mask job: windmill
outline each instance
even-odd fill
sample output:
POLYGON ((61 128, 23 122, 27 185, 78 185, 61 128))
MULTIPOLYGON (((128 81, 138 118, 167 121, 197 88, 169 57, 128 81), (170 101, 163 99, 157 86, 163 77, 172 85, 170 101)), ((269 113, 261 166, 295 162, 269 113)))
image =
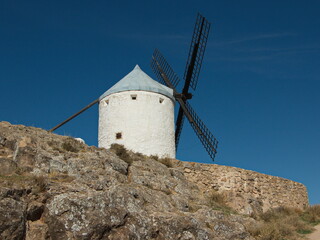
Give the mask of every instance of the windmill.
POLYGON ((165 85, 173 89, 176 100, 180 104, 178 115, 176 121, 175 139, 176 151, 178 148, 179 141, 183 126, 184 120, 186 117, 212 160, 214 160, 217 150, 218 141, 216 139, 196 113, 188 101, 192 98, 192 94, 189 91, 190 86, 194 90, 196 90, 200 71, 210 28, 210 23, 202 16, 198 14, 196 21, 186 66, 184 74, 184 84, 181 94, 176 89, 176 88, 180 80, 176 73, 173 70, 162 55, 159 50, 156 49, 152 55, 151 66, 159 81, 165 85))
MULTIPOLYGON (((172 93, 172 97, 178 102, 180 106, 175 125, 174 141, 171 152, 175 152, 178 147, 180 137, 183 125, 184 119, 187 118, 193 129, 211 158, 213 161, 217 151, 218 142, 210 131, 195 112, 188 101, 192 98, 192 94, 189 91, 190 86, 195 91, 197 84, 202 62, 205 50, 210 27, 210 23, 202 16, 198 14, 193 34, 187 62, 184 77, 184 86, 180 94, 176 89, 176 88, 180 80, 176 73, 172 69, 160 52, 160 51, 156 49, 152 56, 151 66, 161 85, 142 72, 138 66, 129 74, 110 89, 97 99, 81 110, 53 128, 48 131, 52 132, 60 127, 97 103, 101 106, 100 110, 105 106, 109 105, 108 95, 126 92, 128 96, 130 95, 134 101, 137 96, 133 97, 130 93, 134 90, 144 91, 146 90, 150 92, 150 87, 154 88, 152 94, 156 93, 159 94, 159 89, 161 94, 165 91, 165 95, 170 96, 170 90, 172 93), (141 80, 146 81, 143 85, 146 89, 141 89, 141 80), (132 82, 132 78, 140 75, 140 79, 136 79, 132 82), (168 90, 162 90, 167 87, 168 90), (127 87, 131 85, 131 89, 127 87)), ((116 139, 119 140, 123 138, 121 132, 116 132, 116 139)), ((163 131, 162 129, 160 126, 159 131, 163 131)), ((117 120, 113 122, 117 124, 117 120)), ((168 113, 170 115, 170 109, 168 113)), ((107 112, 103 110, 102 112, 107 112)))

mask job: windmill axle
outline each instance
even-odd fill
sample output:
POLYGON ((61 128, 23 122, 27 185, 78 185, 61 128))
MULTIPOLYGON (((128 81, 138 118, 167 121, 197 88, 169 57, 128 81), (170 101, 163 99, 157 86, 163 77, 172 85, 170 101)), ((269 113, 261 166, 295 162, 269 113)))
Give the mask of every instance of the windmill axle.
POLYGON ((174 96, 176 98, 180 98, 184 101, 191 99, 192 99, 193 95, 190 93, 185 94, 179 93, 175 93, 174 96))

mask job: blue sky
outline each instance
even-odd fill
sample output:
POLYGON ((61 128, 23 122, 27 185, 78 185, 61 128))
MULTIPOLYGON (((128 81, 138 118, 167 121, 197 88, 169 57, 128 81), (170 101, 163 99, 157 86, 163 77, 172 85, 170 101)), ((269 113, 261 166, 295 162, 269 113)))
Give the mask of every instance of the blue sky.
MULTIPOLYGON (((320 34, 319 1, 172 1, 29 1, 1 0, 0 5, 0 63, 1 101, 0 120, 49 129, 94 100, 139 64, 146 73, 155 78, 149 65, 153 49, 157 47, 182 79, 196 15, 199 10, 212 24, 211 30, 197 88, 190 103, 219 141, 219 150, 215 163, 243 168, 291 179, 305 184, 308 188, 311 204, 320 203, 319 178, 320 162, 319 152, 320 146, 320 81, 320 34)), ((98 112, 95 106, 56 132, 82 138, 90 145, 97 145, 97 130, 98 112)), ((182 134, 177 159, 210 163, 212 162, 186 121, 182 134)))

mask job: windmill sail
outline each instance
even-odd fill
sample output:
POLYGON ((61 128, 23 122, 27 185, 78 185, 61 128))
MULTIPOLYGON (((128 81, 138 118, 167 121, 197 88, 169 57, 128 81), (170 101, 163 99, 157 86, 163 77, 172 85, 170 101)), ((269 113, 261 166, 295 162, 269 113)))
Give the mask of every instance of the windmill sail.
MULTIPOLYGON (((167 62, 158 49, 155 49, 154 53, 153 54, 153 59, 156 61, 152 61, 151 64, 152 69, 158 69, 153 65, 157 63, 161 65, 162 69, 162 70, 170 81, 173 87, 176 87, 178 84, 180 80, 176 73, 175 73, 171 67, 167 62)), ((158 76, 159 72, 157 71, 155 71, 155 75, 156 74, 159 81, 161 83, 169 87, 170 87, 163 79, 161 76, 158 76)))
POLYGON ((184 122, 185 116, 181 107, 180 106, 177 119, 176 124, 175 137, 175 141, 176 151, 178 148, 179 142, 182 130, 182 129, 184 122))
MULTIPOLYGON (((166 60, 160 52, 159 50, 155 49, 154 54, 153 52, 151 63, 151 67, 153 71, 157 77, 159 82, 163 83, 169 87, 174 88, 178 85, 172 83, 178 83, 180 80, 176 73, 175 73, 167 62, 166 60)), ((176 123, 175 138, 175 142, 176 150, 177 150, 182 129, 185 116, 184 117, 183 111, 180 106, 176 123)), ((176 92, 175 88, 174 90, 176 92)))
POLYGON ((212 159, 214 160, 215 156, 217 152, 218 141, 210 131, 199 117, 191 106, 190 103, 186 102, 185 104, 188 112, 191 116, 191 120, 190 118, 189 121, 193 129, 199 138, 201 142, 212 159))
MULTIPOLYGON (((200 140, 202 144, 208 153, 212 160, 214 160, 217 150, 218 141, 216 139, 203 122, 196 113, 188 102, 183 98, 183 94, 178 94, 178 93, 173 85, 171 80, 165 71, 163 66, 169 66, 172 71, 172 69, 165 59, 157 49, 152 57, 151 64, 153 70, 156 75, 161 81, 165 82, 168 86, 172 88, 176 97, 176 99, 180 105, 180 107, 177 121, 180 125, 176 125, 176 139, 179 143, 179 138, 181 133, 184 116, 187 118, 196 134, 200 140), (159 58, 162 61, 158 61, 159 58), (179 120, 179 116, 182 118, 179 120)), ((177 141, 176 146, 177 148, 177 141)))
MULTIPOLYGON (((202 15, 198 14, 193 34, 191 43, 187 62, 184 75, 185 83, 182 92, 183 96, 190 96, 189 91, 190 86, 195 90, 197 85, 198 79, 205 50, 209 32, 210 28, 210 24, 202 15)), ((176 140, 176 150, 178 147, 179 141, 183 125, 184 118, 183 111, 182 107, 180 106, 176 123, 175 142, 176 140)), ((188 99, 184 98, 183 100, 186 104, 187 100, 188 99)))
POLYGON ((185 83, 183 93, 188 92, 189 84, 195 91, 197 84, 203 58, 205 51, 210 28, 210 24, 202 15, 198 14, 191 43, 187 62, 184 75, 185 83))
POLYGON ((202 144, 213 161, 217 152, 218 141, 206 126, 196 113, 188 102, 184 102, 181 98, 176 98, 179 103, 184 114, 188 120, 196 134, 200 140, 202 144))

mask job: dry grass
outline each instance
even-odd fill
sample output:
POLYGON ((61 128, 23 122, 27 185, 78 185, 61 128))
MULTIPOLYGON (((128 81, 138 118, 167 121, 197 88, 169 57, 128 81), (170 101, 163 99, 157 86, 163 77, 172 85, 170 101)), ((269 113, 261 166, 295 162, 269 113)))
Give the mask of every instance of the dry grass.
POLYGON ((133 160, 129 153, 128 154, 128 150, 122 145, 118 144, 112 144, 110 148, 111 151, 115 153, 118 157, 130 165, 132 164, 133 160))
POLYGON ((3 183, 8 182, 6 181, 13 183, 19 182, 23 182, 30 181, 30 176, 20 175, 16 174, 12 174, 10 175, 0 175, 0 182, 3 183))
POLYGON ((163 164, 169 168, 172 168, 173 167, 173 163, 171 158, 166 157, 164 158, 160 158, 156 155, 152 155, 149 157, 163 164))
POLYGON ((203 207, 199 204, 193 201, 189 201, 188 206, 189 204, 189 212, 193 213, 198 211, 198 210, 202 208, 203 207))
POLYGON ((126 162, 130 165, 131 165, 133 161, 138 161, 145 160, 149 158, 150 160, 150 158, 159 162, 163 164, 169 168, 171 168, 173 167, 173 163, 171 158, 159 158, 159 157, 155 155, 147 156, 141 153, 137 152, 133 152, 129 150, 126 149, 123 145, 117 144, 112 144, 110 148, 111 151, 115 153, 118 157, 126 162))
POLYGON ((110 148, 111 151, 115 153, 118 157, 130 165, 134 162, 132 161, 138 161, 146 159, 146 156, 138 152, 133 152, 129 150, 126 149, 123 145, 117 144, 112 144, 110 148))
POLYGON ((314 225, 320 224, 320 205, 313 205, 315 206, 310 206, 310 207, 306 209, 302 215, 302 219, 311 224, 314 225))
POLYGON ((235 213, 237 212, 227 205, 227 203, 225 195, 216 191, 211 191, 213 192, 210 192, 207 198, 208 198, 208 204, 212 209, 221 211, 226 214, 237 214, 235 213))
POLYGON ((74 179, 75 181, 75 177, 71 176, 70 176, 66 173, 62 173, 54 171, 48 174, 48 179, 50 179, 50 181, 65 183, 68 183, 73 181, 74 179))
POLYGON ((47 183, 47 182, 44 176, 34 176, 33 179, 35 188, 34 186, 33 191, 34 193, 38 193, 46 191, 47 183))
POLYGON ((80 151, 79 144, 80 143, 76 142, 78 140, 69 139, 65 141, 64 141, 62 145, 61 144, 62 149, 69 152, 73 152, 76 153, 80 151))
POLYGON ((13 188, 26 188, 30 189, 31 188, 33 193, 38 193, 46 191, 47 183, 47 182, 44 176, 38 176, 26 174, 13 174, 9 175, 0 175, 0 182, 1 186, 13 188))
POLYGON ((173 166, 172 159, 170 158, 158 158, 157 162, 158 160, 160 162, 169 168, 172 168, 173 166))
POLYGON ((71 138, 66 138, 62 143, 54 141, 48 141, 47 144, 55 151, 57 151, 61 153, 70 152, 77 153, 80 151, 84 151, 84 145, 75 139, 71 138))
POLYGON ((226 199, 224 195, 215 191, 214 191, 209 194, 209 202, 210 206, 215 207, 213 206, 220 205, 226 205, 226 199))
POLYGON ((307 208, 303 211, 298 209, 283 207, 272 209, 255 217, 259 222, 259 224, 255 226, 248 226, 247 228, 250 233, 254 237, 259 240, 272 240, 291 239, 289 240, 301 239, 302 234, 307 234, 313 232, 313 224, 319 223, 320 217, 320 206, 318 205, 307 208))
POLYGON ((149 157, 157 161, 159 160, 159 157, 156 155, 152 155, 149 157))

